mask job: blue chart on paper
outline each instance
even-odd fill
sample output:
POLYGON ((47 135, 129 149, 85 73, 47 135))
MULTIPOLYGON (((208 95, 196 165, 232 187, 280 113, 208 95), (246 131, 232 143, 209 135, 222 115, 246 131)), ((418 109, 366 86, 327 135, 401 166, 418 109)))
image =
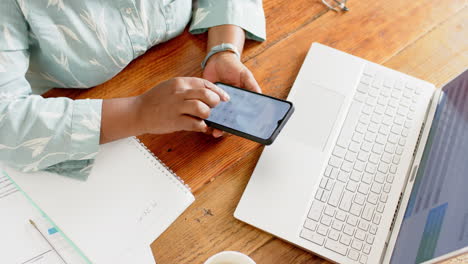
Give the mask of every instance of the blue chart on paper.
POLYGON ((446 254, 462 248, 468 247, 468 115, 468 70, 467 70, 443 88, 443 96, 437 108, 428 139, 399 234, 392 257, 391 263, 420 263, 446 254))
POLYGON ((48 234, 51 235, 52 235, 58 232, 58 230, 54 227, 48 229, 48 234))

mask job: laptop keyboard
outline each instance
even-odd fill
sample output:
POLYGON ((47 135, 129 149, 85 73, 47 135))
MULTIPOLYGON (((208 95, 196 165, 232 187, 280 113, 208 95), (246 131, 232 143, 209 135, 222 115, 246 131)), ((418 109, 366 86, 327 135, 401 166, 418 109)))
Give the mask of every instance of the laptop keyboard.
POLYGON ((398 167, 414 117, 414 106, 420 93, 419 89, 399 80, 384 79, 377 76, 375 72, 366 71, 362 76, 357 88, 341 131, 328 162, 309 212, 300 233, 300 237, 347 257, 357 263, 367 263, 368 256, 371 252, 375 238, 398 167))

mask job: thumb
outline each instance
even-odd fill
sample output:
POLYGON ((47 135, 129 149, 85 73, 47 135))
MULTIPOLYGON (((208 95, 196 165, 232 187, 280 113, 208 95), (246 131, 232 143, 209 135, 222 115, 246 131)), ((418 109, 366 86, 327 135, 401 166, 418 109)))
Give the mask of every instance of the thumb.
POLYGON ((241 74, 241 81, 243 88, 259 93, 262 93, 261 89, 254 77, 252 73, 246 68, 245 67, 243 71, 241 74))

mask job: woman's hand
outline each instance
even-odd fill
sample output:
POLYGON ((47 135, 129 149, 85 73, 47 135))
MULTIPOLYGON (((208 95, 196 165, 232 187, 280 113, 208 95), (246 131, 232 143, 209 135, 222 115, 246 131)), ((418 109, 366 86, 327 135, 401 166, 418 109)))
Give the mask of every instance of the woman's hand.
POLYGON ((137 107, 140 118, 140 122, 145 133, 162 134, 183 130, 189 131, 206 132, 208 127, 203 119, 208 118, 212 108, 218 105, 220 101, 229 101, 229 96, 223 90, 205 79, 185 77, 187 78, 176 78, 163 82, 144 94, 140 95, 138 99, 137 107))
MULTIPOLYGON (((261 89, 250 70, 240 61, 236 54, 228 51, 217 53, 210 57, 203 72, 203 78, 213 83, 220 82, 261 93, 261 89)), ((211 132, 214 137, 219 137, 223 135, 222 131, 215 129, 211 132)))
POLYGON ((189 131, 205 132, 209 129, 204 121, 210 114, 211 108, 215 107, 221 101, 228 101, 229 97, 224 91, 209 81, 199 78, 183 77, 185 78, 174 78, 159 84, 145 93, 136 97, 112 99, 103 101, 101 128, 101 144, 121 138, 133 135, 138 135, 146 133, 161 134, 184 130, 189 131))
POLYGON ((203 78, 213 83, 217 82, 221 82, 253 91, 261 93, 261 89, 259 86, 250 70, 244 65, 234 53, 227 51, 223 52, 217 53, 210 57, 203 72, 203 78))

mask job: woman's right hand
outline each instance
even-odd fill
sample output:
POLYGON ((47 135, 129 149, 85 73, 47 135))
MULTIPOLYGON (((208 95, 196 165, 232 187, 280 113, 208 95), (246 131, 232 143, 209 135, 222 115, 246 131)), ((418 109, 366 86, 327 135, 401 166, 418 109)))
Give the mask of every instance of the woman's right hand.
POLYGON ((208 81, 204 79, 192 77, 178 77, 166 81, 159 84, 143 94, 135 97, 127 98, 108 99, 103 101, 101 127, 101 135, 100 142, 101 144, 129 136, 137 136, 145 133, 162 134, 183 130, 188 131, 207 132, 208 128, 204 120, 209 117, 212 108, 219 104, 221 101, 229 101, 229 95, 220 88, 208 81))
POLYGON ((183 130, 187 131, 206 132, 208 128, 204 120, 210 116, 211 109, 218 105, 222 101, 229 101, 229 95, 217 86, 210 82, 204 79, 192 77, 180 77, 168 80, 159 84, 147 92, 137 97, 136 107, 140 125, 143 133, 162 134, 183 130))

